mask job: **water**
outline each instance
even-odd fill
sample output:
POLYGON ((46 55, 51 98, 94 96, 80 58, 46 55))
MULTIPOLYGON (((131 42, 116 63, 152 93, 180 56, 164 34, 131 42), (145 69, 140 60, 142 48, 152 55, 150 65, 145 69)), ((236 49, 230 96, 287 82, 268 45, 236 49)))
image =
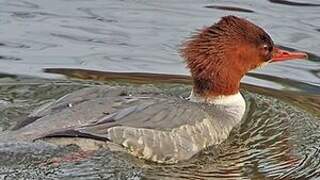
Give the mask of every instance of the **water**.
POLYGON ((136 159, 124 153, 98 152, 89 158, 78 162, 67 162, 59 166, 43 163, 67 153, 70 147, 45 146, 43 151, 40 146, 26 145, 8 145, 11 150, 8 154, 1 156, 0 178, 15 179, 19 178, 32 179, 50 178, 55 179, 117 179, 138 179, 143 176, 148 179, 182 178, 197 179, 217 178, 236 179, 290 179, 317 178, 320 174, 319 168, 320 104, 320 59, 319 55, 320 39, 320 1, 313 0, 303 1, 295 1, 265 0, 261 1, 247 0, 239 2, 235 0, 225 1, 147 1, 137 0, 133 1, 101 0, 90 1, 82 0, 55 1, 45 0, 1 0, 0 5, 0 98, 0 131, 7 130, 33 109, 46 102, 82 87, 105 83, 130 85, 127 81, 143 84, 157 81, 156 86, 166 93, 178 95, 185 94, 190 90, 188 72, 178 52, 180 43, 196 29, 213 24, 222 16, 232 14, 247 18, 264 28, 277 44, 285 48, 308 52, 309 61, 299 60, 270 65, 251 73, 243 79, 243 88, 263 95, 244 92, 251 111, 245 120, 234 129, 228 140, 218 147, 213 147, 188 162, 169 166, 158 165, 136 159), (74 78, 86 80, 84 81, 74 80, 74 78))

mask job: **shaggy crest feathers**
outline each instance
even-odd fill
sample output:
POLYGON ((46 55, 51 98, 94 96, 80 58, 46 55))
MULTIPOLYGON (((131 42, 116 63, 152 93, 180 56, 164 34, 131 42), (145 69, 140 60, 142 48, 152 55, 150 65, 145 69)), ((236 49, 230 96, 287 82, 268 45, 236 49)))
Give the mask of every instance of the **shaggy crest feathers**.
POLYGON ((251 69, 253 69, 261 63, 255 56, 257 56, 256 47, 263 43, 267 43, 272 47, 273 43, 270 37, 263 29, 244 19, 233 16, 227 16, 222 18, 219 22, 209 27, 204 28, 185 42, 182 47, 181 52, 193 77, 194 91, 198 95, 206 97, 224 95, 230 95, 235 94, 239 91, 240 81, 244 74, 251 69), (248 58, 252 59, 253 63, 248 62, 248 58))

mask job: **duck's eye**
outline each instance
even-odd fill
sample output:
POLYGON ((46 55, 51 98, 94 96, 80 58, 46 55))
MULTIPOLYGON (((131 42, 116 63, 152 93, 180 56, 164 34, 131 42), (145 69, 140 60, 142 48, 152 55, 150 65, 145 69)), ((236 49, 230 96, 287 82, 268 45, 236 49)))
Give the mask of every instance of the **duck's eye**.
POLYGON ((272 52, 273 48, 273 47, 266 44, 262 46, 264 47, 263 48, 266 54, 268 54, 272 52))

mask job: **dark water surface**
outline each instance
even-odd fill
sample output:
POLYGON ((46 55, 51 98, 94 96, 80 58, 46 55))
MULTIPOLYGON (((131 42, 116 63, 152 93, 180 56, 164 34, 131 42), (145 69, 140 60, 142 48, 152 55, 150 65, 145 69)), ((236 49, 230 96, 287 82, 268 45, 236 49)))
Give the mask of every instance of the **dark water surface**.
POLYGON ((299 60, 270 65, 251 73, 243 79, 243 92, 246 98, 249 112, 242 122, 234 128, 229 138, 219 146, 208 149, 189 161, 174 165, 159 165, 137 159, 125 153, 114 153, 102 150, 93 153, 90 157, 80 161, 65 162, 58 165, 51 163, 53 159, 77 151, 77 146, 58 146, 47 144, 18 144, 14 142, 0 146, 0 179, 142 179, 226 179, 317 179, 320 175, 320 20, 320 1, 314 0, 271 0, 217 1, 209 0, 205 1, 177 0, 170 1, 160 0, 156 1, 138 0, 130 1, 106 0, 1 0, 0 6, 0 132, 9 130, 23 117, 39 106, 80 88, 105 83, 160 89, 163 93, 178 95, 187 95, 190 89, 190 80, 188 71, 178 53, 179 45, 192 31, 215 22, 222 16, 232 14, 247 18, 264 28, 278 45, 288 49, 304 51, 309 54, 309 61, 299 60))

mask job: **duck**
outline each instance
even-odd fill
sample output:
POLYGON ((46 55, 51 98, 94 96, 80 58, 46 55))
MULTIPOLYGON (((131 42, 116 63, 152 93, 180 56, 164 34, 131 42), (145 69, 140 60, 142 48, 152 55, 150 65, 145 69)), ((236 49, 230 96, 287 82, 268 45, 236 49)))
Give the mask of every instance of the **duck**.
POLYGON ((246 112, 246 102, 240 92, 240 82, 246 73, 271 63, 297 59, 307 59, 307 54, 303 52, 291 52, 276 47, 272 39, 262 28, 243 18, 230 15, 221 18, 218 22, 208 27, 203 28, 183 42, 180 51, 191 74, 192 80, 192 89, 189 97, 184 97, 169 95, 157 92, 146 91, 141 87, 133 90, 124 86, 98 86, 81 89, 39 107, 26 117, 21 124, 11 130, 0 134, 1 141, 43 141, 53 138, 79 138, 90 139, 104 143, 108 147, 116 145, 131 154, 139 158, 159 163, 165 163, 170 164, 188 160, 207 147, 220 144, 227 139, 232 129, 240 123, 246 112))

